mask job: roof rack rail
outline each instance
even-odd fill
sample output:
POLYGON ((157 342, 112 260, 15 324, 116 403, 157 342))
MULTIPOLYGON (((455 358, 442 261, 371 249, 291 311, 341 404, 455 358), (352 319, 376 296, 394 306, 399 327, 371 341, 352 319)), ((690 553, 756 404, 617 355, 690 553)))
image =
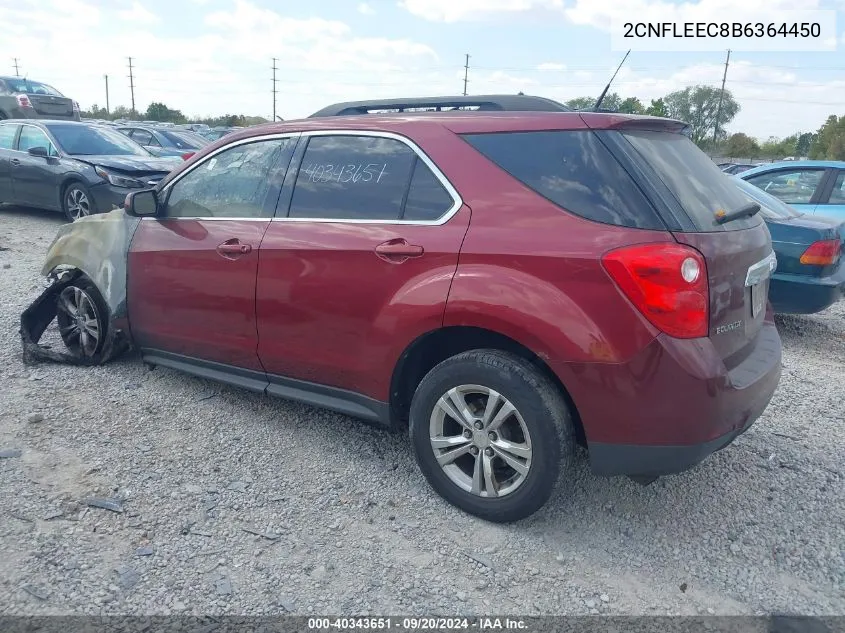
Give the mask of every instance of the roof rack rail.
POLYGON ((309 118, 354 115, 464 110, 483 111, 520 111, 573 112, 572 108, 548 98, 521 94, 517 95, 490 95, 421 97, 344 102, 330 105, 312 114, 309 118))

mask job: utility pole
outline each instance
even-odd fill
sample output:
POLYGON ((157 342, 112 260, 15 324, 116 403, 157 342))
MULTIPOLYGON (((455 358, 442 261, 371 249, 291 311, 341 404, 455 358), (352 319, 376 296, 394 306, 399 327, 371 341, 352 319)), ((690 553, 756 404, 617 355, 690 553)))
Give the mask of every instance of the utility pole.
POLYGON ((135 108, 134 85, 134 78, 132 61, 132 57, 128 57, 129 77, 130 81, 131 103, 131 116, 135 116, 135 108))
POLYGON ((15 70, 16 77, 19 77, 19 66, 18 64, 19 58, 13 58, 13 59, 15 70))
POLYGON ((105 85, 106 107, 106 111, 108 115, 110 113, 109 100, 108 76, 106 73, 104 76, 105 81, 105 85))
POLYGON ((715 124, 713 139, 714 147, 717 140, 718 133, 725 87, 726 77, 728 69, 731 51, 728 48, 723 76, 715 124))
POLYGON ((466 53, 465 58, 465 71, 464 82, 463 95, 466 96, 467 94, 468 72, 470 55, 466 53))
POLYGON ((273 122, 277 121, 276 120, 276 99, 277 91, 276 87, 277 83, 276 75, 277 67, 277 58, 272 58, 273 63, 272 68, 273 73, 272 78, 272 87, 273 109, 273 122))

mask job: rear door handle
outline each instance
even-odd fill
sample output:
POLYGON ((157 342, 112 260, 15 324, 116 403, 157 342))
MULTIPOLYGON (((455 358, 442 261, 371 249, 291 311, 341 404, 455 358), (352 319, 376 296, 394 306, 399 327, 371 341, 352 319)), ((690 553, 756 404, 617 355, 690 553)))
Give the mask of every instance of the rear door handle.
POLYGON ((10 159, 10 164, 13 166, 18 166, 21 164, 19 159, 15 158, 11 158, 13 159, 10 159))
POLYGON ((419 245, 413 245, 403 238, 396 238, 382 243, 376 246, 374 250, 377 256, 386 261, 393 263, 401 263, 410 258, 421 257, 424 253, 424 248, 419 245))
POLYGON ((218 245, 216 249, 222 256, 228 259, 235 259, 241 256, 249 254, 252 250, 252 246, 249 244, 243 244, 236 238, 232 238, 218 245))

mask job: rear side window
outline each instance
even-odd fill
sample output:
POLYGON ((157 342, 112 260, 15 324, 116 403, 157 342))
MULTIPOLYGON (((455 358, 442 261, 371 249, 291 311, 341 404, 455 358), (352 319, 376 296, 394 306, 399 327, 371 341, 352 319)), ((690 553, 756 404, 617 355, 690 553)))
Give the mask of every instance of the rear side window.
POLYGON ((748 218, 735 219, 722 225, 716 224, 716 212, 722 210, 729 213, 749 204, 747 198, 738 188, 730 176, 723 173, 707 155, 695 146, 691 140, 682 134, 648 131, 631 131, 623 134, 644 160, 656 173, 673 195, 699 231, 706 232, 743 229, 759 225, 762 221, 759 215, 748 218))
POLYGON ((665 230, 665 225, 641 190, 610 152, 591 131, 539 131, 473 134, 463 136, 474 148, 511 175, 536 192, 564 209, 587 219, 603 223, 636 228, 665 230))
POLYGON ((821 181, 825 171, 824 169, 788 169, 773 171, 749 177, 747 181, 788 204, 808 204, 815 193, 821 181))
POLYGON ((310 138, 297 177, 291 201, 289 217, 340 220, 399 220, 416 155, 410 147, 395 139, 367 136, 339 136, 317 136, 310 138))
POLYGON ((418 221, 435 221, 444 215, 453 206, 454 201, 443 185, 423 161, 418 158, 416 160, 402 219, 418 221))

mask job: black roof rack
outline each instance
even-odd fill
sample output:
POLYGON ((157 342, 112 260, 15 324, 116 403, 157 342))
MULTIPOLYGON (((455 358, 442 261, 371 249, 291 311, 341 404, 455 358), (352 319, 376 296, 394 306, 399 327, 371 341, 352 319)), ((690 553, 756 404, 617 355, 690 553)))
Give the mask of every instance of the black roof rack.
POLYGON ((490 95, 423 97, 359 101, 339 103, 328 106, 312 114, 309 118, 336 116, 437 111, 471 110, 478 111, 520 111, 571 112, 573 109, 548 98, 520 94, 518 95, 490 95))

